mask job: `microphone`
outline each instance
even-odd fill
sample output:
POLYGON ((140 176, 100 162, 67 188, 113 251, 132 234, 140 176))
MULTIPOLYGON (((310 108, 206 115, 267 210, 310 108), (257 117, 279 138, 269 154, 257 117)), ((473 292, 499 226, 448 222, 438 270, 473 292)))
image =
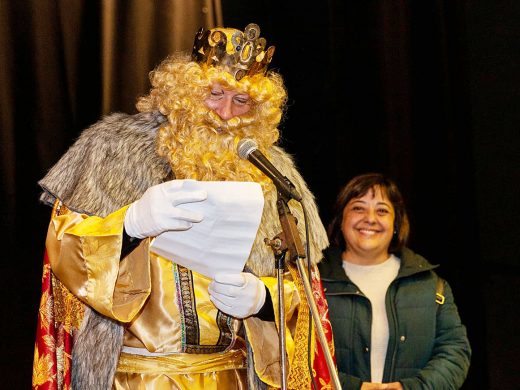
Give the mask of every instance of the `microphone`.
POLYGON ((282 175, 263 154, 258 148, 257 143, 251 139, 245 138, 240 140, 237 146, 237 152, 240 157, 248 160, 273 181, 278 191, 290 199, 293 199, 297 201, 301 201, 302 197, 297 191, 295 187, 288 178, 282 175))

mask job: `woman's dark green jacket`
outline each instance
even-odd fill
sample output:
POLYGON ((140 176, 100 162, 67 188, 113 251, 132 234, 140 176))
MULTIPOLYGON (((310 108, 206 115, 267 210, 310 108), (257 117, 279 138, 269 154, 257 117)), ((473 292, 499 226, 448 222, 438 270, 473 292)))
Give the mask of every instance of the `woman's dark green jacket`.
MULTIPOLYGON (((460 388, 466 377, 470 362, 471 349, 454 301, 451 289, 446 282, 444 290, 445 302, 441 304, 436 303, 436 288, 437 276, 433 270, 434 266, 422 257, 406 248, 398 256, 401 260, 401 266, 397 277, 390 285, 386 295, 386 308, 389 326, 389 339, 383 377, 383 383, 400 381, 405 389, 424 389, 439 390, 460 388)), ((319 265, 321 277, 329 307, 330 320, 332 325, 337 364, 343 389, 359 389, 362 382, 370 382, 371 303, 354 283, 348 279, 342 267, 341 250, 337 248, 330 248, 324 251, 325 258, 319 265)))

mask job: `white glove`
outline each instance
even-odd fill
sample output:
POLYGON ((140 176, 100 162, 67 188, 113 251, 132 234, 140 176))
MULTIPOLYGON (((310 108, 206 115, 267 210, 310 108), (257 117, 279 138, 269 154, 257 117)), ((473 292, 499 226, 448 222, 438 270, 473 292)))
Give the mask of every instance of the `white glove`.
POLYGON ((182 190, 183 182, 174 180, 149 187, 140 199, 131 204, 126 213, 124 224, 125 231, 129 236, 139 238, 154 237, 165 231, 178 230, 186 230, 192 227, 193 222, 199 222, 204 218, 201 213, 179 208, 176 206, 186 203, 204 201, 207 197, 207 193, 205 190, 193 191, 182 190))
POLYGON ((238 274, 220 273, 216 274, 214 279, 210 284, 208 288, 210 299, 219 310, 227 314, 237 318, 245 318, 258 313, 265 303, 266 296, 265 285, 259 278, 252 274, 243 272, 238 274))

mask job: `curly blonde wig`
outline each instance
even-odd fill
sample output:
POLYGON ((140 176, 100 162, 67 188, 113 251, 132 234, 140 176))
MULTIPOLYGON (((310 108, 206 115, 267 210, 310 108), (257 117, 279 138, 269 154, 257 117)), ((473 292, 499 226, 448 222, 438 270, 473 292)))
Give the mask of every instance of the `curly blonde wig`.
POLYGON ((277 127, 281 120, 286 100, 286 93, 281 76, 273 72, 263 75, 259 74, 236 81, 233 76, 217 67, 201 65, 193 61, 186 55, 176 55, 165 59, 150 75, 152 88, 149 94, 139 99, 137 107, 141 112, 158 110, 169 119, 167 124, 159 130, 158 143, 158 153, 168 158, 178 179, 257 181, 265 187, 270 185, 270 180, 248 162, 240 159, 236 153, 236 144, 243 138, 255 138, 262 153, 268 154, 268 148, 279 140, 279 131, 277 127), (251 109, 244 115, 224 121, 204 104, 210 93, 212 86, 218 83, 224 88, 248 94, 251 99, 251 109))

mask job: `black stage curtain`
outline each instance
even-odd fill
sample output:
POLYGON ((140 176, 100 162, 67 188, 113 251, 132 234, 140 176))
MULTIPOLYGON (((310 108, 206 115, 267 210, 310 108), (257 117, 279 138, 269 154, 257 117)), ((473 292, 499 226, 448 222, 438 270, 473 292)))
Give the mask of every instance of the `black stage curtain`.
POLYGON ((217 1, 175 1, 0 0, 0 111, 2 203, 2 233, 6 247, 0 269, 6 306, 3 324, 1 370, 12 379, 11 388, 27 388, 30 383, 33 345, 45 233, 50 210, 39 204, 37 182, 84 128, 109 111, 133 112, 136 97, 147 91, 147 73, 173 49, 189 49, 196 28, 218 24, 221 17, 226 25, 242 28, 252 21, 259 24, 268 43, 277 46, 272 66, 284 76, 290 97, 282 128, 282 145, 291 152, 316 196, 324 223, 329 222, 337 190, 356 174, 372 171, 386 172, 397 181, 405 197, 413 226, 410 247, 441 267, 438 272, 450 282, 474 351, 471 369, 464 389, 510 389, 520 381, 516 361, 520 349, 516 330, 520 324, 515 304, 519 297, 519 186, 515 184, 519 176, 519 81, 520 3, 515 1, 395 0, 333 0, 312 2, 260 0, 253 2, 231 0, 217 1))
POLYGON ((289 107, 282 127, 283 143, 292 153, 317 198, 323 220, 329 222, 336 193, 354 175, 371 171, 385 172, 396 180, 403 193, 411 219, 411 248, 439 265, 438 272, 450 282, 473 348, 472 366, 464 389, 502 389, 515 387, 520 379, 516 361, 520 351, 519 338, 515 331, 520 325, 518 312, 513 306, 520 295, 519 185, 520 153, 519 109, 520 61, 520 3, 515 1, 473 2, 460 0, 382 1, 329 0, 309 3, 294 1, 223 2, 224 22, 241 27, 253 20, 260 25, 269 43, 277 46, 272 65, 284 75, 288 87, 289 107))
POLYGON ((37 182, 65 151, 82 129, 92 124, 104 114, 114 111, 136 112, 134 105, 138 96, 149 90, 148 73, 166 56, 176 50, 191 50, 195 33, 201 27, 212 27, 222 22, 220 0, 201 0, 181 1, 159 0, 0 0, 0 132, 2 153, 0 159, 2 236, 6 246, 0 268, 5 309, 2 325, 0 368, 4 377, 9 379, 7 386, 12 389, 31 388, 33 349, 40 290, 44 244, 50 209, 38 203, 39 191, 37 182))

